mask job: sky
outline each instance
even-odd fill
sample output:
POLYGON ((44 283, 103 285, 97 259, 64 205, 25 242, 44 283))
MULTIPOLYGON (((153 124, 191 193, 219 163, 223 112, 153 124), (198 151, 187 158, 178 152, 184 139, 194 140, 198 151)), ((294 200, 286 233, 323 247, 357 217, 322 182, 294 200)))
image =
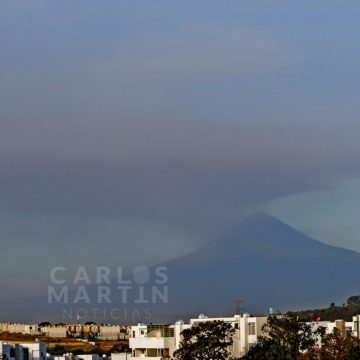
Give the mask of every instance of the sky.
POLYGON ((0 15, 0 244, 1 248, 0 285, 9 289, 6 296, 13 297, 24 292, 39 292, 49 280, 49 270, 55 265, 64 265, 71 271, 78 265, 108 264, 129 266, 154 264, 189 252, 235 224, 248 213, 261 210, 276 216, 297 228, 327 243, 360 251, 357 195, 360 189, 359 52, 357 44, 360 33, 358 1, 330 0, 307 1, 289 0, 164 0, 50 1, 2 0, 0 15), (24 276, 24 263, 30 261, 36 265, 28 267, 24 276))
POLYGON ((295 227, 299 230, 309 235, 314 238, 331 245, 338 246, 353 250, 360 251, 360 228, 358 224, 360 213, 359 205, 360 199, 360 181, 358 177, 344 180, 332 190, 322 190, 299 193, 272 200, 262 205, 261 211, 268 213, 295 227))

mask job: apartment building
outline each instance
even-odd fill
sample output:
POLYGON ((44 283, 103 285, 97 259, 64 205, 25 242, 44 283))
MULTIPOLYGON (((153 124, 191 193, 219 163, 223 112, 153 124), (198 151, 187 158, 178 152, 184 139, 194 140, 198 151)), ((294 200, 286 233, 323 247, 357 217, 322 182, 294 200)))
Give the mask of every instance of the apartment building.
POLYGON ((15 359, 18 360, 46 360, 47 355, 46 352, 46 344, 37 342, 33 343, 26 343, 16 344, 15 347, 15 359))
MULTIPOLYGON (((146 358, 152 358, 152 360, 159 360, 172 355, 177 348, 180 340, 177 336, 178 331, 176 331, 178 327, 182 327, 182 325, 151 325, 139 324, 136 326, 131 327, 131 332, 129 342, 129 346, 131 349, 131 359, 146 358)), ((180 338, 180 333, 178 335, 180 338)))
POLYGON ((11 344, 4 342, 0 342, 0 359, 5 360, 14 360, 15 358, 15 351, 11 344))
POLYGON ((231 324, 235 330, 233 337, 233 344, 230 350, 231 357, 237 358, 244 355, 248 352, 250 347, 256 344, 258 336, 262 335, 262 326, 267 322, 267 317, 257 317, 249 316, 249 314, 242 315, 234 315, 233 317, 215 318, 209 318, 201 314, 197 319, 190 319, 190 325, 192 326, 200 322, 209 321, 222 321, 231 324))
MULTIPOLYGON (((131 327, 129 346, 131 350, 131 356, 127 359, 132 360, 150 358, 153 360, 161 360, 173 355, 174 351, 179 348, 181 339, 181 333, 184 329, 192 327, 200 322, 211 321, 223 321, 231 324, 235 330, 233 337, 233 343, 230 349, 230 356, 236 358, 243 356, 249 351, 250 347, 256 344, 259 336, 263 334, 261 329, 267 320, 267 317, 254 317, 244 314, 231 317, 210 318, 204 315, 198 317, 190 320, 189 324, 185 324, 181 321, 171 325, 151 325, 140 324, 131 327)), ((360 338, 360 315, 357 315, 349 322, 341 320, 331 321, 320 321, 310 322, 314 331, 320 327, 324 328, 326 332, 330 334, 336 329, 344 336, 349 335, 360 338)), ((321 338, 319 337, 318 344, 321 345, 321 338)))
POLYGON ((194 326, 200 322, 211 321, 223 321, 231 324, 235 330, 233 337, 233 344, 230 349, 231 357, 239 357, 245 355, 251 346, 257 342, 257 338, 261 333, 261 329, 267 318, 265 317, 253 317, 246 314, 242 315, 236 315, 232 317, 215 318, 211 318, 201 315, 195 319, 191 319, 188 325, 181 321, 171 325, 150 325, 140 324, 132 327, 129 342, 129 346, 131 350, 131 360, 150 358, 153 360, 160 360, 173 355, 174 351, 179 348, 181 340, 181 332, 185 329, 194 326))

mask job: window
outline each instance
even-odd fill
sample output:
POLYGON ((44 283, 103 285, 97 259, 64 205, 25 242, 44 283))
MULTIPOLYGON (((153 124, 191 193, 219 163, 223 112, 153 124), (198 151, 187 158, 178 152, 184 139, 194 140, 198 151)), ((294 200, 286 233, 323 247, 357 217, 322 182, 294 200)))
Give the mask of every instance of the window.
POLYGON ((23 348, 23 359, 25 360, 29 360, 29 349, 27 348, 23 348))
POLYGON ((249 326, 249 335, 256 335, 256 324, 253 322, 248 324, 249 326))

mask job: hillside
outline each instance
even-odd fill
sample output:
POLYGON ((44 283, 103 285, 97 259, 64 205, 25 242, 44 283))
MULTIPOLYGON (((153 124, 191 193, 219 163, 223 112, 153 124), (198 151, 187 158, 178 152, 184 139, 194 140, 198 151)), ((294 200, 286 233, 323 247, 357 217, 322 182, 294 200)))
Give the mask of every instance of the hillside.
MULTIPOLYGON (((157 285, 153 276, 144 286, 133 283, 126 303, 121 303, 121 294, 118 289, 116 281, 112 282, 111 288, 115 301, 111 304, 100 304, 108 309, 119 308, 121 312, 128 314, 127 318, 119 320, 100 318, 99 321, 120 322, 128 324, 142 322, 162 322, 169 323, 179 319, 186 319, 194 317, 201 313, 217 316, 235 314, 233 299, 242 299, 245 305, 242 310, 254 314, 266 314, 269 307, 281 312, 303 309, 323 308, 332 302, 339 304, 350 295, 360 293, 360 253, 328 245, 307 236, 275 218, 262 214, 256 214, 243 219, 238 225, 189 254, 158 265, 166 268, 168 293, 168 302, 151 303, 151 288, 157 285), (145 303, 137 302, 138 288, 143 287, 149 301, 145 303), (151 317, 144 317, 148 309, 150 310, 151 317)), ((93 286, 89 290, 90 298, 96 299, 97 286, 93 286)), ((43 303, 43 310, 55 311, 55 306, 43 303)), ((89 309, 99 304, 88 304, 89 309)), ((35 305, 41 302, 31 300, 35 305)), ((155 273, 156 265, 150 272, 155 273)), ((47 299, 42 296, 41 301, 47 299)))
POLYGON ((360 253, 328 245, 304 235, 293 228, 272 217, 262 214, 256 214, 243 220, 240 224, 191 254, 166 263, 169 275, 170 305, 189 315, 190 310, 194 313, 207 312, 217 315, 221 313, 231 313, 231 300, 236 299, 244 299, 247 312, 266 313, 269 306, 282 311, 322 306, 332 301, 338 302, 350 295, 360 291, 358 280, 360 273, 360 253))
POLYGON ((325 321, 334 321, 340 319, 347 321, 352 321, 352 317, 360 314, 360 296, 353 296, 346 300, 348 301, 340 306, 335 305, 335 303, 331 303, 329 307, 318 309, 314 309, 302 310, 294 313, 299 317, 300 320, 309 321, 313 321, 319 317, 325 321))

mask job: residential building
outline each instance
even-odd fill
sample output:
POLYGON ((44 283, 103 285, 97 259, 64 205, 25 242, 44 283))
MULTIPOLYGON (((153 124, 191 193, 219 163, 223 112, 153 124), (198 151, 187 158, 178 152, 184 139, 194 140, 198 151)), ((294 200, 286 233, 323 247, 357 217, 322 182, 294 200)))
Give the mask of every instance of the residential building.
POLYGON ((16 360, 46 360, 46 344, 42 343, 36 342, 34 343, 26 343, 16 344, 15 347, 15 356, 16 360))
POLYGON ((67 327, 65 326, 48 326, 44 327, 41 327, 40 330, 42 334, 48 337, 53 338, 66 338, 67 336, 67 327))
POLYGON ((243 316, 237 315, 233 317, 215 318, 211 318, 201 315, 196 319, 191 319, 189 324, 185 324, 181 320, 172 325, 152 325, 139 324, 131 328, 129 346, 132 352, 132 357, 129 359, 151 358, 154 360, 160 360, 173 355, 174 351, 179 349, 181 340, 181 332, 185 329, 194 326, 200 322, 211 321, 217 320, 226 322, 231 324, 235 330, 233 337, 233 344, 230 349, 231 357, 239 357, 245 355, 251 346, 257 342, 257 338, 262 332, 261 328, 266 321, 267 317, 254 317, 244 314, 243 316))
POLYGON ((15 353, 14 349, 11 344, 4 342, 0 342, 0 359, 5 360, 14 360, 15 358, 15 353))
POLYGON ((256 344, 258 336, 262 335, 262 326, 267 322, 267 317, 257 317, 249 316, 249 314, 241 315, 234 315, 233 317, 215 318, 209 318, 201 314, 197 319, 191 319, 190 322, 191 327, 200 322, 209 321, 222 321, 231 324, 235 330, 233 337, 233 344, 230 350, 231 356, 237 358, 244 355, 248 352, 250 347, 256 344))
POLYGON ((36 324, 27 324, 7 323, 0 323, 0 332, 18 333, 25 334, 34 335, 38 335, 40 334, 38 325, 36 324))
POLYGON ((131 327, 131 332, 129 342, 129 346, 132 352, 132 357, 129 359, 146 358, 151 358, 154 360, 159 360, 169 356, 172 356, 174 351, 178 348, 179 340, 174 333, 181 333, 178 331, 174 332, 177 325, 151 325, 139 324, 136 326, 131 327))
POLYGON ((112 353, 111 355, 111 359, 109 360, 129 360, 131 359, 131 355, 132 354, 128 353, 122 352, 124 353, 112 353))
POLYGON ((118 340, 120 339, 121 327, 119 326, 103 325, 98 326, 97 339, 102 340, 118 340))

